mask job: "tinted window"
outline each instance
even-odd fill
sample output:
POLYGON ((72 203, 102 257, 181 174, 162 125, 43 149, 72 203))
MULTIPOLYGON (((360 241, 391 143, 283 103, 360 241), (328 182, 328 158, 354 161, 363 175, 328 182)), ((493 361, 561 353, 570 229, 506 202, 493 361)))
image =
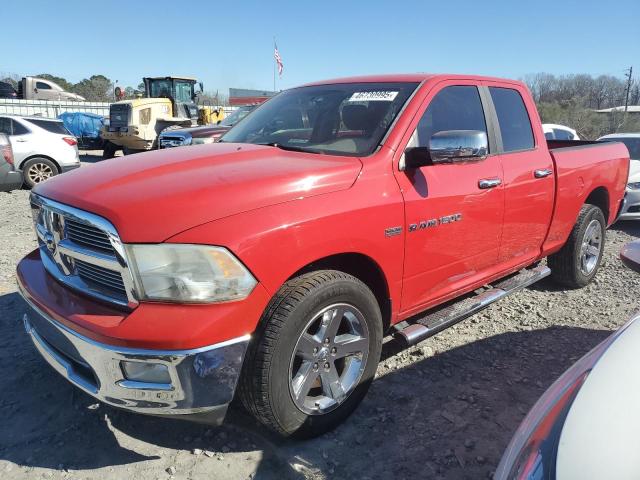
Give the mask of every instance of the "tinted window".
POLYGON ((41 82, 36 82, 36 88, 41 89, 51 89, 51 86, 48 84, 41 82))
POLYGON ((573 140, 574 137, 572 133, 568 131, 561 129, 553 129, 555 139, 560 140, 573 140))
POLYGON ((13 135, 21 135, 29 133, 28 129, 18 122, 12 119, 13 135))
POLYGON ((507 152, 530 149, 534 147, 534 140, 530 120, 521 96, 516 90, 504 88, 491 87, 489 88, 496 111, 501 132, 504 152, 507 152))
POLYGON ((553 140, 554 138, 554 133, 552 132, 546 132, 545 134, 545 138, 548 140, 553 140))
POLYGON ((63 123, 59 121, 55 121, 35 119, 29 119, 29 122, 35 125, 52 133, 66 135, 70 135, 70 132, 65 128, 63 123))
POLYGON ((417 136, 418 146, 428 147, 431 136, 438 132, 450 130, 477 130, 486 132, 486 124, 480 96, 476 86, 452 86, 445 88, 434 97, 422 117, 417 128, 417 136))
POLYGON ((4 117, 0 117, 0 133, 5 133, 3 134, 11 135, 12 131, 11 124, 11 119, 4 117))

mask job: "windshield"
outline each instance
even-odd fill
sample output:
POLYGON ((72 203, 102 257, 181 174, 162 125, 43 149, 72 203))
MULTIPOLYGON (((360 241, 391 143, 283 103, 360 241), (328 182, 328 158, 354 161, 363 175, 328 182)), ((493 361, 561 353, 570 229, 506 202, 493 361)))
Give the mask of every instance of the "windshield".
POLYGON ((192 102, 192 83, 184 81, 175 81, 175 101, 185 103, 192 102))
POLYGON ((152 80, 150 83, 150 93, 152 98, 162 98, 160 97, 169 98, 171 95, 171 81, 164 79, 160 80, 152 80))
POLYGON ((241 120, 248 115, 249 112, 256 107, 241 107, 233 112, 228 116, 223 119, 220 123, 220 125, 225 126, 233 126, 241 120))
POLYGON ((640 138, 618 137, 610 137, 605 140, 609 141, 613 141, 620 142, 624 143, 628 150, 632 160, 640 160, 640 138))
POLYGON ((342 155, 364 156, 372 154, 418 83, 398 83, 349 83, 302 87, 282 92, 258 108, 245 120, 222 137, 224 142, 267 144, 304 151, 342 155))

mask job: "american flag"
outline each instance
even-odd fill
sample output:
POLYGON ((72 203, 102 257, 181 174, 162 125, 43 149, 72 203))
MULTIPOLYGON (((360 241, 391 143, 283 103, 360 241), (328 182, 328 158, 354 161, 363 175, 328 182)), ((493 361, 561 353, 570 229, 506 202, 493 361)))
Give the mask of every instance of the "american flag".
POLYGON ((277 45, 274 44, 274 49, 275 47, 274 53, 274 57, 277 64, 279 76, 282 76, 283 68, 283 64, 282 59, 278 50, 277 45))

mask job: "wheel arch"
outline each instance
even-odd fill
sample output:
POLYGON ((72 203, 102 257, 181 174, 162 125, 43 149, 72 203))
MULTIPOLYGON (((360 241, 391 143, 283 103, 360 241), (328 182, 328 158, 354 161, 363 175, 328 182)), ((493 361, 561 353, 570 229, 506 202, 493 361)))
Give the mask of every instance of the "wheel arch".
POLYGON ((349 252, 335 254, 323 257, 308 263, 290 275, 287 281, 293 278, 303 274, 318 270, 337 270, 351 275, 357 278, 370 288, 376 298, 382 315, 383 323, 383 331, 385 331, 390 327, 392 314, 391 299, 388 281, 384 272, 378 263, 371 256, 356 252, 349 252))
POLYGON ((601 209, 605 217, 607 224, 611 221, 610 214, 610 196, 608 191, 606 187, 602 186, 599 186, 594 189, 591 192, 586 198, 584 203, 593 205, 601 209))
POLYGON ((42 158, 46 159, 50 161, 55 165, 58 170, 58 174, 59 173, 61 172, 61 168, 59 163, 53 158, 47 155, 41 154, 35 154, 29 156, 22 160, 22 162, 16 167, 22 170, 23 165, 30 160, 37 158, 42 158))

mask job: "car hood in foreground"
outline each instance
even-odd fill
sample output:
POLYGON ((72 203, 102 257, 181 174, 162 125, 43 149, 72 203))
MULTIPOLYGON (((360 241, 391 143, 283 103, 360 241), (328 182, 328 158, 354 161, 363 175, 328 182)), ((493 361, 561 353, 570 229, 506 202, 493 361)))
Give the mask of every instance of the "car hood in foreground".
POLYGON ((569 479, 623 479, 640 478, 640 456, 638 452, 638 432, 640 425, 640 335, 640 315, 616 338, 598 361, 577 394, 563 426, 559 444, 556 471, 558 480, 569 479))
POLYGON ((349 188, 355 181, 362 167, 360 160, 353 157, 343 157, 286 151, 274 147, 230 143, 195 146, 187 148, 160 150, 112 159, 55 177, 39 185, 35 190, 36 194, 103 216, 114 224, 124 242, 160 242, 180 232, 213 220, 271 205, 349 188))

